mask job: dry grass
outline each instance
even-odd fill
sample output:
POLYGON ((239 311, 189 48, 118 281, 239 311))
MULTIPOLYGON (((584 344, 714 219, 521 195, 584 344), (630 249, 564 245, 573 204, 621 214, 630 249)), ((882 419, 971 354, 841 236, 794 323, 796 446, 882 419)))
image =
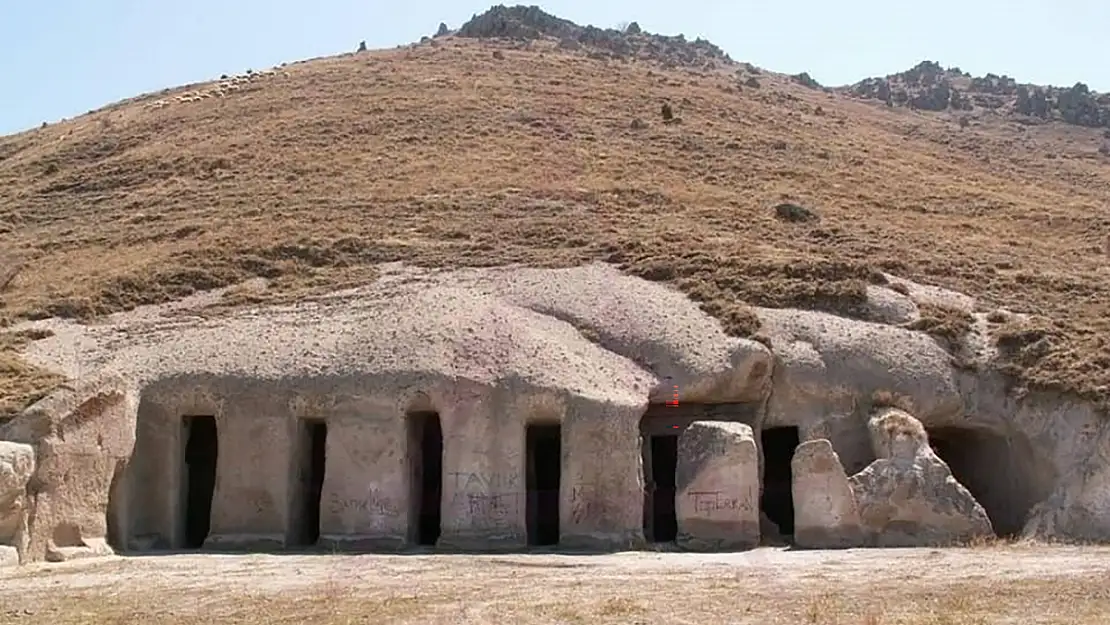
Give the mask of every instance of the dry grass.
POLYGON ((47 391, 63 381, 62 377, 45 369, 28 364, 17 355, 18 350, 26 341, 46 338, 44 334, 33 331, 7 332, 0 330, 0 392, 0 425, 10 419, 17 410, 42 398, 47 391))
MULTIPOLYGON (((318 292, 369 278, 376 262, 400 260, 431 266, 526 264, 560 267, 602 258, 649 279, 670 281, 699 300, 736 334, 753 334, 759 326, 745 304, 811 307, 859 316, 867 283, 882 282, 881 270, 979 295, 988 306, 1006 306, 1052 319, 1051 349, 1010 361, 1010 371, 1030 382, 1103 400, 1110 395, 1110 276, 1103 248, 1110 222, 1110 165, 1090 151, 1098 132, 1056 125, 1029 127, 989 119, 963 130, 952 117, 883 108, 815 91, 763 72, 759 89, 745 86, 735 67, 714 71, 668 70, 641 62, 609 62, 535 45, 527 49, 504 46, 500 60, 492 55, 493 44, 448 39, 409 48, 303 62, 227 95, 183 103, 171 100, 185 89, 120 103, 70 121, 0 139, 0 221, 8 244, 27 264, 4 293, 0 313, 14 319, 57 315, 85 318, 260 276, 274 280, 274 290, 238 293, 229 306, 318 292), (811 221, 782 220, 773 208, 784 201, 804 206, 821 217, 811 221), (662 101, 672 102, 681 124, 663 124, 657 115, 662 101), (164 109, 144 106, 157 97, 172 101, 164 109)), ((24 403, 47 380, 29 368, 8 364, 0 374, 0 395, 10 406, 24 403)), ((959 333, 963 326, 942 321, 941 334, 959 333)))
MULTIPOLYGON (((477 607, 469 592, 410 592, 383 596, 370 590, 364 597, 349 591, 337 592, 324 583, 295 598, 261 592, 204 597, 205 612, 164 609, 151 594, 137 591, 106 596, 99 592, 69 592, 49 602, 46 611, 23 615, 19 625, 129 625, 136 622, 177 624, 210 623, 265 625, 311 623, 315 625, 348 625, 354 623, 478 623, 509 622, 525 624, 553 623, 574 624, 687 623, 712 622, 803 625, 976 625, 1013 622, 1101 625, 1110 601, 1104 588, 1105 577, 1079 579, 986 583, 974 586, 950 585, 925 589, 910 587, 875 587, 874 593, 891 592, 888 598, 861 592, 823 592, 824 583, 803 592, 768 593, 754 580, 692 580, 630 591, 609 583, 584 598, 575 597, 574 588, 556 588, 557 599, 540 599, 547 588, 519 589, 516 596, 500 596, 497 605, 477 607), (453 619, 447 615, 480 612, 483 618, 453 619), (689 582, 709 583, 707 588, 689 582)), ((635 588, 639 580, 627 579, 624 583, 635 588)))
POLYGON ((1011 546, 961 552, 891 553, 869 560, 852 553, 793 563, 781 554, 765 556, 774 567, 749 554, 745 564, 708 564, 689 559, 647 566, 585 558, 554 562, 532 561, 527 555, 504 559, 428 559, 419 561, 366 557, 351 559, 254 559, 243 557, 199 564, 195 555, 189 563, 220 575, 212 580, 199 579, 182 563, 166 558, 95 565, 93 576, 81 574, 91 567, 20 572, 10 579, 5 604, 22 625, 64 625, 146 623, 314 624, 387 623, 613 623, 718 623, 786 625, 976 625, 992 623, 1053 623, 1073 625, 1101 625, 1110 606, 1105 570, 1074 571, 1075 561, 1054 563, 1052 553, 1033 555, 1011 546), (975 562, 1025 558, 1037 572, 988 576, 975 562))

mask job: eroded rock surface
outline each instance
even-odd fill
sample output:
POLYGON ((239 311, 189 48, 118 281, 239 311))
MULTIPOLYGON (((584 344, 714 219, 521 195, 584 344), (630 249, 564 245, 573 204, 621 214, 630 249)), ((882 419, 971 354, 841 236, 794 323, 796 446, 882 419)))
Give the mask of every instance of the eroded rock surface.
POLYGON ((877 460, 849 480, 858 502, 861 519, 868 543, 883 547, 951 545, 994 535, 991 523, 985 511, 966 488, 955 479, 946 464, 937 457, 929 445, 924 426, 910 414, 894 408, 886 408, 878 411, 868 424, 877 460))
POLYGON ((678 446, 676 513, 678 528, 678 545, 693 550, 747 549, 757 546, 760 542, 758 453, 751 427, 743 423, 695 421, 680 435, 678 446))
POLYGON ((114 375, 86 380, 75 388, 67 388, 36 404, 21 416, 0 430, 0 438, 24 443, 34 451, 33 493, 28 498, 34 511, 25 542, 20 547, 25 559, 56 561, 111 554, 107 533, 110 493, 112 486, 131 454, 134 441, 134 403, 122 380, 114 375))
MULTIPOLYGON (((526 435, 529 423, 558 424, 558 511, 558 545, 624 549, 644 544, 645 489, 655 482, 644 451, 651 436, 683 436, 686 457, 677 463, 686 480, 674 494, 683 543, 692 548, 741 548, 769 536, 772 523, 759 509, 759 481, 764 473, 763 432, 794 427, 802 446, 773 454, 776 476, 793 464, 796 539, 807 546, 850 546, 855 522, 844 481, 855 496, 862 544, 929 544, 957 542, 999 530, 1049 537, 1110 537, 1110 429, 1092 406, 1043 394, 1015 397, 998 375, 954 367, 948 348, 929 335, 897 326, 919 318, 919 300, 974 308, 974 302, 937 289, 870 287, 872 323, 811 311, 758 309, 767 343, 726 336, 719 323, 676 290, 596 265, 560 270, 507 268, 428 272, 390 265, 374 285, 297 304, 240 311, 209 320, 189 312, 204 302, 141 308, 89 326, 55 319, 26 324, 54 334, 31 345, 26 358, 80 381, 49 397, 0 429, 0 438, 31 446, 36 459, 22 559, 61 559, 109 552, 106 542, 135 549, 178 548, 188 543, 194 516, 205 519, 200 544, 254 548, 307 545, 397 548, 415 543, 419 518, 440 514, 439 547, 520 549, 531 538, 526 435), (183 457, 190 415, 211 419, 217 450, 207 513, 191 507, 183 457), (294 478, 309 462, 308 422, 325 424, 319 472, 294 478), (409 426, 414 414, 436 415, 440 445, 426 448, 409 426), (442 481, 437 492, 424 492, 419 471, 438 452, 442 481), (907 413, 875 410, 881 397, 896 398, 907 413), (85 378, 88 371, 115 371, 113 383, 85 378), (303 502, 320 500, 317 524, 303 502), (722 493, 710 502, 691 493, 722 493)), ((991 326, 977 312, 966 350, 980 365, 992 357, 991 326)))
POLYGON ((795 515, 795 527, 794 540, 798 546, 809 548, 843 548, 860 546, 863 541, 859 507, 845 471, 831 444, 826 438, 804 442, 796 449, 791 465, 793 476, 793 500, 795 515))
POLYGON ((28 445, 4 441, 0 441, 0 566, 18 564, 28 538, 27 529, 29 506, 27 487, 34 470, 34 449, 28 445))

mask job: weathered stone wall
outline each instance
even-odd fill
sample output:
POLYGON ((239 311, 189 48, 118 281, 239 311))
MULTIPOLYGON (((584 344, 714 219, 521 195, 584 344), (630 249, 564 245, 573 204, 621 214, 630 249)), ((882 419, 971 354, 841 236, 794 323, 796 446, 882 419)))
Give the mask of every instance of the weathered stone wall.
MULTIPOLYGON (((469 271, 384 285, 384 296, 320 305, 308 324, 296 307, 142 334, 142 346, 115 339, 112 358, 95 362, 134 377, 86 381, 51 396, 0 430, 0 437, 33 448, 34 472, 23 487, 15 477, 0 495, 0 542, 18 543, 24 560, 108 553, 106 541, 129 549, 174 548, 184 545, 183 416, 213 416, 219 449, 207 545, 258 548, 289 546, 302 534, 304 420, 324 420, 328 428, 320 516, 320 545, 392 550, 414 539, 414 443, 406 415, 422 411, 437 412, 443 435, 440 547, 515 550, 529 539, 526 431, 530 423, 560 424, 561 455, 559 497, 560 546, 611 549, 642 545, 649 437, 655 434, 696 435, 699 421, 728 421, 714 432, 750 425, 758 466, 756 480, 742 479, 713 512, 730 517, 723 530, 692 529, 700 507, 679 487, 675 502, 686 526, 681 542, 741 546, 751 543, 750 517, 734 518, 749 485, 760 486, 764 460, 760 434, 768 428, 797 427, 802 443, 794 455, 792 496, 798 542, 812 546, 853 545, 857 524, 864 544, 884 543, 878 535, 910 537, 895 543, 959 541, 994 530, 1057 538, 1110 540, 1110 426, 1091 405, 1046 393, 1012 394, 1001 375, 955 368, 947 348, 926 334, 892 326, 916 320, 917 304, 907 295, 873 285, 868 291, 878 324, 798 310, 758 310, 769 345, 724 336, 719 325, 677 292, 597 266, 562 270, 469 271), (875 417, 885 399, 895 399, 923 427, 894 447, 876 446, 875 417), (682 409, 660 408, 678 392, 682 409), (260 358, 258 336, 271 338, 260 358), (922 431, 936 434, 935 450, 922 431)), ((739 442, 699 465, 718 469, 686 471, 707 455, 687 445, 678 462, 696 487, 724 485, 723 475, 746 463, 747 442, 739 442)), ((989 325, 978 319, 967 355, 986 361, 992 348, 989 325)))

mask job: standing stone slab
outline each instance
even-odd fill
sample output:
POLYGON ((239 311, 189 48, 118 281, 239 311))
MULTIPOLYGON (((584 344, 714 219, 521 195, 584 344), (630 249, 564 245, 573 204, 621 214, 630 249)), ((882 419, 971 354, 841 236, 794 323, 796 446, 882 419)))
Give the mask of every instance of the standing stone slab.
POLYGON ((795 520, 794 542, 797 546, 808 548, 846 548, 863 546, 863 536, 858 505, 844 468, 830 441, 826 439, 806 441, 797 447, 791 462, 792 476, 792 492, 795 520))
POLYGON ((701 551, 747 549, 759 544, 759 496, 758 453, 752 430, 747 424, 729 422, 695 421, 681 434, 678 443, 676 510, 678 529, 677 543, 684 548, 701 551))

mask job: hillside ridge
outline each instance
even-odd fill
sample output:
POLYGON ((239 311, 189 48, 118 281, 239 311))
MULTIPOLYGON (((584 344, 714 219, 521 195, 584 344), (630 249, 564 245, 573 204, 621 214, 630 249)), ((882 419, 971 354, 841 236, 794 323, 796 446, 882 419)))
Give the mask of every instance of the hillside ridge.
MULTIPOLYGON (((564 268, 599 261, 682 290, 738 336, 758 336, 760 327, 749 306, 815 309, 868 321, 867 291, 894 276, 970 294, 987 310, 1000 306, 1031 315, 1030 321, 1001 318, 1004 362, 1018 382, 1105 401, 1110 395, 1109 170, 1099 129, 1059 123, 1021 125, 987 115, 966 129, 949 117, 881 106, 729 59, 712 44, 624 29, 585 28, 532 9, 495 7, 459 28, 401 48, 350 53, 231 76, 129 100, 62 123, 0 138, 0 232, 7 244, 1 264, 22 267, 0 295, 0 324, 52 317, 87 320, 220 287, 233 287, 209 312, 302 299, 374 280, 380 263, 398 261, 425 267, 521 265, 564 268)), ((47 391, 59 377, 28 365, 19 355, 34 334, 0 333, 0 401, 10 415, 47 391)), ((916 325, 946 342, 967 332, 966 313, 939 306, 916 325)))
MULTIPOLYGON (((977 78, 957 67, 944 68, 936 61, 924 60, 912 68, 882 77, 869 77, 850 85, 832 88, 823 86, 805 71, 791 77, 804 86, 879 101, 887 105, 923 111, 953 111, 968 114, 996 114, 1009 116, 1022 123, 1039 123, 1055 121, 1092 128, 1110 128, 1110 94, 1094 92, 1082 82, 1069 87, 1020 83, 1008 76, 990 73, 977 78)), ((454 32, 442 23, 436 34, 479 39, 508 39, 521 42, 554 39, 564 49, 587 49, 593 58, 608 58, 621 61, 638 60, 657 61, 671 68, 680 66, 713 69, 719 65, 732 66, 738 63, 712 42, 699 38, 689 42, 682 34, 671 36, 649 33, 633 21, 616 28, 604 29, 589 25, 583 26, 548 13, 537 6, 497 5, 482 14, 476 14, 454 32)), ((758 69, 746 63, 740 73, 758 69)))

